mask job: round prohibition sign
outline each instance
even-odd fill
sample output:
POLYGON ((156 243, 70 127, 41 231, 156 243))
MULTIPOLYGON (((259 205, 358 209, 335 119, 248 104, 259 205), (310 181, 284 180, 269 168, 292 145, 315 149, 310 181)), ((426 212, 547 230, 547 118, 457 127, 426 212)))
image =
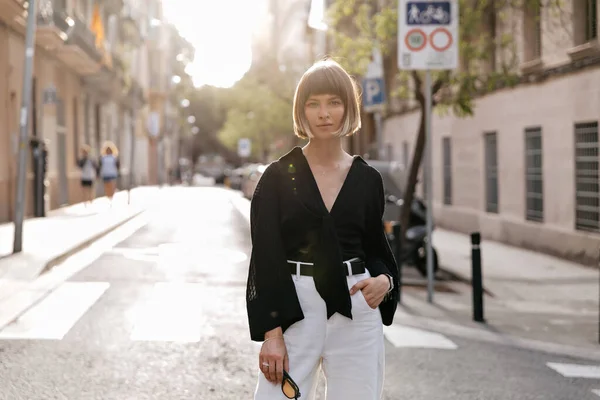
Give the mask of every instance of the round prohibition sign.
POLYGON ((426 46, 427 42, 427 36, 422 30, 417 28, 418 29, 413 29, 408 32, 405 37, 405 43, 408 49, 412 51, 420 51, 426 46))
POLYGON ((450 48, 453 43, 453 38, 451 33, 445 28, 437 28, 431 32, 429 36, 430 45, 435 51, 442 52, 450 48), (441 46, 436 45, 435 40, 435 36, 439 34, 446 35, 447 39, 445 44, 441 46))

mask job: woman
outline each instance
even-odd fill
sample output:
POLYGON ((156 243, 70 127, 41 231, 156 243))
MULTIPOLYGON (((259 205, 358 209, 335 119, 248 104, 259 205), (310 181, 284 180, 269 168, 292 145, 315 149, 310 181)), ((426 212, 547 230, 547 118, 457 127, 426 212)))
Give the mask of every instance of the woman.
POLYGON ((93 184, 96 177, 96 172, 98 168, 97 164, 90 156, 90 151, 91 149, 89 145, 83 145, 81 149, 81 158, 78 159, 78 165, 81 170, 81 181, 82 195, 85 205, 92 202, 94 197, 94 186, 93 184))
POLYGON ((120 163, 118 157, 118 151, 113 142, 106 142, 102 149, 99 168, 100 170, 100 175, 104 183, 104 193, 111 202, 115 191, 117 177, 119 176, 120 163))
POLYGON ((252 341, 263 341, 259 357, 260 373, 255 395, 256 400, 282 399, 282 381, 284 369, 298 386, 303 399, 313 400, 319 371, 323 369, 327 384, 327 399, 374 400, 381 398, 384 368, 384 349, 383 326, 392 324, 398 298, 397 267, 383 231, 384 192, 381 175, 360 157, 347 154, 342 147, 342 139, 357 132, 360 127, 359 96, 355 82, 338 63, 327 60, 316 63, 301 78, 294 97, 293 114, 295 134, 309 141, 303 148, 297 147, 268 166, 257 185, 251 206, 252 249, 247 288, 247 310, 252 341))

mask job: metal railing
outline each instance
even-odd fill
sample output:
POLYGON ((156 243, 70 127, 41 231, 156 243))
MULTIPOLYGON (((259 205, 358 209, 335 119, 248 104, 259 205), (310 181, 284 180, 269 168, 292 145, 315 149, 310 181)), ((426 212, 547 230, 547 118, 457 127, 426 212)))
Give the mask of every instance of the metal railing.
POLYGON ((498 173, 497 150, 497 137, 496 132, 490 132, 484 134, 485 154, 485 171, 486 193, 486 211, 490 213, 499 213, 499 208, 498 203, 499 199, 498 192, 498 173))
POLYGON ((600 231, 600 187, 599 164, 598 129, 598 122, 583 123, 575 124, 575 188, 576 192, 575 221, 575 225, 576 229, 589 231, 600 231))
POLYGON ((526 185, 526 219, 532 221, 543 222, 544 218, 543 175, 543 166, 542 159, 543 155, 542 148, 542 129, 539 127, 525 129, 525 153, 526 169, 525 173, 526 185))
POLYGON ((102 54, 98 50, 96 46, 96 36, 88 27, 86 23, 78 16, 73 16, 74 25, 69 35, 69 39, 67 40, 67 44, 72 45, 76 45, 86 52, 86 54, 99 63, 102 59, 102 54))
POLYGON ((54 26, 67 35, 72 26, 74 21, 67 13, 64 5, 64 1, 54 0, 39 0, 38 6, 37 23, 38 27, 54 26))

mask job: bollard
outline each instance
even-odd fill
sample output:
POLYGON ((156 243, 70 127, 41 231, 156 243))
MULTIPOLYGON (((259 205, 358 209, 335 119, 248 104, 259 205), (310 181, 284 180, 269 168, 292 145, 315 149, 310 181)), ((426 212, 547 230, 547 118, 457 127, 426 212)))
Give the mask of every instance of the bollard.
POLYGON ((472 285, 473 307, 473 320, 477 322, 485 322, 484 318, 483 301, 482 269, 481 264, 481 256, 480 247, 481 237, 479 232, 473 232, 471 235, 471 242, 472 248, 471 252, 472 272, 472 285))
POLYGON ((400 237, 401 233, 400 224, 394 224, 393 226, 394 244, 394 248, 395 256, 398 268, 398 302, 401 303, 402 291, 402 262, 400 258, 401 254, 401 242, 400 237))

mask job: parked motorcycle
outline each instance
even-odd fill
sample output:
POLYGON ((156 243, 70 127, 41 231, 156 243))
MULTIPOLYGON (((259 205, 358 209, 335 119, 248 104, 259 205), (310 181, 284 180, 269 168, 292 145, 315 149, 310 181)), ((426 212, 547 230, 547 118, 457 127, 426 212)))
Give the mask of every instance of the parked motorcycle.
MULTIPOLYGON (((406 264, 414 266, 422 276, 427 277, 427 242, 429 239, 427 235, 426 220, 426 206, 420 199, 416 198, 412 201, 409 223, 405 236, 405 239, 401 241, 400 259, 396 261, 401 265, 406 264)), ((392 249, 395 249, 396 244, 396 240, 393 227, 401 223, 398 221, 385 221, 386 235, 392 249)), ((403 205, 403 200, 391 195, 386 195, 386 204, 397 206, 399 210, 403 205)), ((437 273, 439 264, 437 252, 433 247, 433 267, 434 275, 437 273)))

